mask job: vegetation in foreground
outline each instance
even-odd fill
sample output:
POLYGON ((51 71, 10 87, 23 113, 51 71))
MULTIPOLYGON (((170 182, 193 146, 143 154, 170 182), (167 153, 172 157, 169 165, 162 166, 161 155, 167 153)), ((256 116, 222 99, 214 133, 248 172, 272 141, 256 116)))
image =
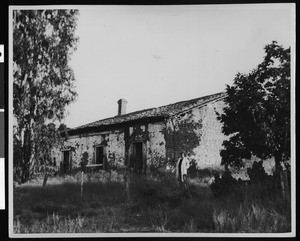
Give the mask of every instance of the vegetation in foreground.
POLYGON ((283 201, 279 195, 259 195, 259 190, 254 184, 241 186, 238 193, 236 186, 234 192, 220 197, 213 194, 215 189, 205 186, 194 180, 190 183, 189 196, 179 187, 173 176, 167 174, 159 177, 149 176, 132 176, 132 181, 130 187, 130 200, 126 194, 123 180, 121 176, 115 173, 108 174, 103 172, 93 173, 93 175, 84 175, 83 195, 81 198, 81 174, 63 177, 55 177, 49 178, 47 186, 42 187, 42 179, 37 179, 33 182, 14 187, 14 233, 87 233, 120 232, 194 232, 201 233, 230 232, 291 232, 291 212, 289 203, 283 201))

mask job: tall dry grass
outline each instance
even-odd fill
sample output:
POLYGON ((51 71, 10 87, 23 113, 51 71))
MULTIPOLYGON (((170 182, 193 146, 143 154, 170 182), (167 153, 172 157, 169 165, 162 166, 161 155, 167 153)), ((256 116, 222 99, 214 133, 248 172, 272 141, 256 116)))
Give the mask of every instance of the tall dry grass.
POLYGON ((241 199, 235 197, 234 193, 224 198, 215 198, 212 194, 209 186, 198 185, 196 181, 190 182, 188 193, 178 185, 172 174, 166 174, 162 176, 132 176, 130 190, 131 201, 129 203, 126 197, 125 187, 122 176, 115 173, 109 174, 100 172, 93 175, 84 175, 84 182, 83 197, 80 196, 80 175, 67 176, 63 178, 50 178, 46 187, 42 187, 42 182, 36 181, 14 188, 14 233, 53 233, 124 232, 192 232, 196 233, 243 232, 259 233, 264 232, 291 232, 291 217, 290 206, 279 197, 267 199, 260 199, 250 193, 256 190, 250 186, 248 190, 242 190, 248 194, 241 199))

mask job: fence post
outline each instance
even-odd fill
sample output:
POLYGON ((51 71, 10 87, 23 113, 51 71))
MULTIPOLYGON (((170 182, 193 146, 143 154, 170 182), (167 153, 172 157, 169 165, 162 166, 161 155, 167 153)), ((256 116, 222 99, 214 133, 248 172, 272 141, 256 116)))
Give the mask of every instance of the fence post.
POLYGON ((47 182, 48 177, 48 173, 46 171, 43 182, 43 187, 45 187, 47 182))
POLYGON ((125 174, 123 178, 124 178, 125 186, 126 198, 128 203, 131 203, 130 190, 130 184, 131 180, 130 171, 128 167, 126 167, 125 170, 125 174))
POLYGON ((280 174, 281 175, 281 179, 282 193, 284 200, 289 202, 290 204, 290 193, 287 177, 287 170, 282 170, 280 174))
POLYGON ((84 173, 82 170, 81 175, 82 173, 81 178, 81 200, 83 196, 83 173, 84 173))

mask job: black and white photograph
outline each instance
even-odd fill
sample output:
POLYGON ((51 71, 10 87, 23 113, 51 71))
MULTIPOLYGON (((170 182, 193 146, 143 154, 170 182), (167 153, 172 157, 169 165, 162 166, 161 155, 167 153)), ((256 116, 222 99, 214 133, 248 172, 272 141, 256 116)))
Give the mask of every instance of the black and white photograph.
POLYGON ((295 189, 295 3, 267 3, 263 4, 212 4, 160 5, 45 5, 9 6, 9 127, 9 204, 9 237, 246 237, 294 237, 296 232, 295 189))

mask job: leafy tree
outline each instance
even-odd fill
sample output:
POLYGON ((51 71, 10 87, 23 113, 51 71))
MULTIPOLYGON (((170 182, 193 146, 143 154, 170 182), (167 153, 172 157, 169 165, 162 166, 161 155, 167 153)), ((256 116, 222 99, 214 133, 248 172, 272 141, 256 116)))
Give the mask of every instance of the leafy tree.
POLYGON ((54 147, 58 147, 62 144, 63 140, 61 137, 59 130, 61 126, 57 129, 55 124, 54 123, 50 123, 48 124, 43 124, 36 129, 36 134, 35 132, 33 143, 37 143, 37 144, 33 146, 35 147, 34 154, 35 165, 33 165, 34 173, 38 172, 39 173, 49 172, 53 171, 54 161, 55 160, 51 158, 52 156, 52 151, 54 147))
POLYGON ((290 54, 290 48, 284 48, 274 41, 270 44, 265 46, 265 56, 261 64, 248 74, 237 73, 232 86, 226 85, 227 96, 225 100, 226 106, 223 114, 219 115, 218 119, 223 123, 223 133, 230 138, 222 143, 224 148, 221 152, 222 163, 227 169, 229 166, 239 168, 243 166, 243 159, 248 159, 253 155, 263 159, 275 157, 275 162, 276 170, 280 169, 281 162, 290 158, 290 54))
POLYGON ((76 49, 78 39, 75 35, 76 23, 78 10, 15 10, 13 13, 13 74, 14 78, 13 87, 14 141, 14 165, 22 182, 28 180, 32 168, 37 160, 37 156, 40 151, 42 144, 45 140, 45 130, 52 135, 56 129, 55 125, 51 127, 46 123, 59 123, 65 116, 65 109, 67 105, 74 101, 77 95, 74 84, 75 80, 74 74, 69 65, 70 56, 76 49))

